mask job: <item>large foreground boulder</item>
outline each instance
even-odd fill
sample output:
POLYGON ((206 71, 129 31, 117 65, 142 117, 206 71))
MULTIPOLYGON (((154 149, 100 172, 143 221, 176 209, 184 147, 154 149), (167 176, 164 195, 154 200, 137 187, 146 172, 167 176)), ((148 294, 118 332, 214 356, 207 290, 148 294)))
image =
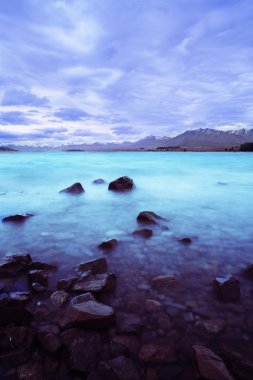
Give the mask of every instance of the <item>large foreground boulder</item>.
POLYGON ((109 183, 108 190, 116 191, 119 192, 123 192, 128 191, 133 189, 134 185, 134 183, 132 179, 126 176, 123 176, 109 183))
POLYGON ((111 325, 114 320, 114 309, 111 307, 98 302, 97 302, 90 292, 76 297, 72 299, 69 305, 63 313, 59 319, 59 323, 60 327, 64 329, 71 327, 82 327, 93 328, 98 329, 105 328, 111 325))
POLYGON ((29 267, 29 266, 32 261, 32 257, 28 254, 16 254, 14 255, 9 255, 4 258, 0 261, 0 277, 12 277, 16 276, 19 272, 29 267))
POLYGON ((137 217, 137 221, 140 223, 145 224, 156 224, 161 220, 166 220, 166 219, 151 211, 141 211, 137 217))
POLYGON ((34 215, 30 213, 25 213, 27 214, 16 214, 5 217, 2 220, 3 223, 9 223, 7 222, 16 223, 22 223, 26 221, 26 220, 34 215))
POLYGON ((80 184, 82 183, 74 183, 74 184, 67 188, 60 191, 60 193, 65 193, 72 194, 76 195, 84 193, 85 190, 84 189, 82 185, 80 184))

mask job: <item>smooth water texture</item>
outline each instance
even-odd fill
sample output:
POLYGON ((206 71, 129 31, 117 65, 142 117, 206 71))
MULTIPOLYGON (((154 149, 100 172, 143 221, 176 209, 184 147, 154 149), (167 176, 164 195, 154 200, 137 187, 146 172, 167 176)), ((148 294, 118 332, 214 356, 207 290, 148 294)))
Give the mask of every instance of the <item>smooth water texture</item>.
POLYGON ((162 273, 170 273, 181 277, 189 270, 216 275, 234 273, 253 261, 253 241, 252 226, 253 204, 252 200, 253 178, 253 157, 251 153, 129 152, 101 153, 75 152, 39 153, 0 153, 0 170, 1 176, 0 189, 0 217, 18 213, 32 213, 36 215, 19 226, 10 223, 0 224, 1 256, 16 251, 29 251, 34 258, 57 263, 64 273, 72 270, 75 264, 100 255, 97 245, 106 239, 117 238, 120 242, 118 248, 109 255, 109 261, 115 271, 130 278, 130 281, 147 282, 150 276, 162 273), (154 235, 149 241, 132 236, 132 232, 138 227, 136 217, 141 210, 151 210, 168 219, 164 224, 170 227, 168 231, 162 230, 161 226, 154 228, 154 235), (107 190, 108 182, 124 174, 134 179, 136 187, 132 192, 118 194, 107 190), (75 196, 58 192, 77 181, 82 183, 86 194, 75 196), (193 242, 188 248, 183 246, 177 240, 186 236, 192 238, 193 242), (97 178, 105 178, 107 185, 95 185, 91 182, 97 178))

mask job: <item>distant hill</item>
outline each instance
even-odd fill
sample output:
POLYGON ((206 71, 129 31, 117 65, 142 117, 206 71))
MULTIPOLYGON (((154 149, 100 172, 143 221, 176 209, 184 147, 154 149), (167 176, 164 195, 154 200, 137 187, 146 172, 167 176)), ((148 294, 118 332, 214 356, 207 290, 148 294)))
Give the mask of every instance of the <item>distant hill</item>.
POLYGON ((0 152, 16 152, 19 150, 11 148, 7 147, 0 147, 0 152))

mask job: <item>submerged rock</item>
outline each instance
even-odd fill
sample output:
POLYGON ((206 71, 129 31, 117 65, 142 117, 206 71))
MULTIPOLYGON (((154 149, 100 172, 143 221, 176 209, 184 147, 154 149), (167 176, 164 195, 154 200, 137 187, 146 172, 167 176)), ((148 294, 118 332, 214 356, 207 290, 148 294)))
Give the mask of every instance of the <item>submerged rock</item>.
POLYGON ((141 211, 137 217, 137 221, 140 223, 145 224, 157 224, 157 221, 161 220, 165 220, 166 219, 162 217, 155 213, 151 211, 141 211))
POLYGON ((117 333, 122 334, 140 333, 143 327, 143 324, 141 319, 138 315, 130 313, 118 313, 117 316, 117 333))
POLYGON ((78 279, 78 277, 72 277, 74 278, 64 279, 60 279, 57 283, 57 288, 58 290, 71 291, 75 283, 78 279))
POLYGON ((107 270, 107 262, 105 258, 100 258, 93 260, 82 263, 77 267, 78 271, 84 272, 88 271, 92 271, 93 274, 98 274, 105 273, 107 270))
POLYGON ((185 245, 188 245, 192 243, 192 240, 190 238, 186 237, 185 238, 179 239, 179 242, 185 245))
MULTIPOLYGON (((133 360, 130 359, 122 355, 108 361, 107 363, 111 369, 114 374, 115 374, 117 379, 124 380, 140 380, 140 377, 138 372, 133 361, 133 360)), ((105 378, 115 379, 109 375, 109 376, 111 377, 107 377, 105 378)))
POLYGON ((98 248, 102 250, 111 250, 117 247, 118 243, 118 240, 116 239, 110 239, 110 240, 102 242, 102 243, 98 245, 98 248))
POLYGON ((134 183, 132 179, 126 176, 123 176, 109 183, 108 190, 116 191, 119 192, 123 192, 128 191, 133 189, 134 185, 134 183))
POLYGON ((31 256, 28 254, 16 254, 14 255, 9 255, 4 258, 0 261, 0 276, 3 277, 12 277, 16 276, 19 272, 27 268, 29 268, 28 267, 32 260, 31 256))
POLYGON ((116 286, 116 275, 112 273, 105 273, 93 275, 94 274, 87 273, 74 283, 73 289, 74 291, 95 292, 103 292, 108 291, 112 289, 116 286))
POLYGON ((198 345, 194 345, 193 348, 194 353, 200 375, 205 379, 210 380, 234 380, 233 376, 229 372, 222 359, 212 351, 204 346, 198 345))
POLYGON ((175 362, 176 358, 176 356, 175 352, 171 346, 167 345, 162 345, 154 343, 147 343, 149 344, 144 344, 141 348, 139 352, 139 359, 144 362, 147 363, 157 363, 161 364, 166 363, 170 363, 175 362))
POLYGON ((239 301, 240 297, 240 284, 239 280, 235 278, 231 275, 227 275, 227 276, 216 278, 214 281, 214 288, 218 295, 219 299, 225 302, 234 302, 239 301))
POLYGON ((48 283, 48 277, 47 273, 43 270, 39 270, 35 269, 36 270, 30 270, 28 274, 28 279, 31 284, 34 283, 38 283, 46 287, 48 283))
POLYGON ((60 317, 58 322, 61 328, 77 327, 81 327, 94 328, 99 329, 107 327, 113 323, 114 319, 114 309, 111 307, 98 302, 94 298, 91 293, 87 293, 73 298, 69 305, 60 317))
POLYGON ((56 269, 56 266, 53 264, 46 263, 42 262, 36 262, 34 261, 29 264, 29 269, 32 270, 52 270, 56 269))
POLYGON ((59 290, 52 293, 51 297, 51 301, 54 306, 60 307, 68 300, 69 296, 70 295, 66 292, 62 290, 59 290))
POLYGON ((105 184, 106 182, 104 179, 100 178, 95 180, 91 183, 99 185, 100 184, 105 184))
POLYGON ((217 318, 216 319, 202 320, 197 321, 195 325, 198 327, 202 328, 205 331, 210 334, 217 334, 221 332, 225 327, 225 322, 223 319, 217 318))
POLYGON ((168 275, 160 275, 156 277, 154 277, 151 281, 151 285, 159 290, 168 290, 172 288, 174 288, 179 285, 178 281, 174 276, 168 275))
POLYGON ((133 232, 133 235, 141 237, 147 239, 151 238, 153 234, 153 231, 150 229, 138 229, 133 232))
POLYGON ((26 220, 34 215, 30 213, 25 213, 27 214, 17 214, 8 216, 3 218, 2 221, 4 223, 10 222, 15 223, 22 223, 26 221, 26 220))
POLYGON ((43 370, 41 364, 37 362, 29 362, 18 367, 17 369, 18 379, 21 380, 41 380, 45 379, 43 374, 43 370))
POLYGON ((84 193, 85 191, 83 187, 80 182, 79 184, 78 182, 76 183, 75 183, 69 187, 60 191, 60 193, 64 193, 75 194, 75 195, 84 193))

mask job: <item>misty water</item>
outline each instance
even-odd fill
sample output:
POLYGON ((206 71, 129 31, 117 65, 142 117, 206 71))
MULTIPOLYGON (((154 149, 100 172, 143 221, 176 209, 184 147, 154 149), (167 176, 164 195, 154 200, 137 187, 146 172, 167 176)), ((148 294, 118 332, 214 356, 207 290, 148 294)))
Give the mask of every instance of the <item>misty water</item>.
POLYGON ((252 307, 251 283, 240 274, 248 264, 253 263, 253 239, 252 226, 253 204, 252 200, 253 180, 253 157, 251 153, 135 152, 95 153, 81 152, 19 153, 1 153, 0 160, 1 181, 0 186, 1 217, 17 213, 31 213, 35 215, 22 225, 0 224, 1 257, 8 253, 28 251, 36 259, 57 264, 58 270, 50 280, 53 284, 58 278, 74 275, 75 264, 97 257, 106 256, 111 270, 118 275, 117 298, 113 301, 118 308, 124 309, 129 301, 143 302, 146 298, 155 298, 183 313, 183 318, 190 323, 200 316, 215 316, 226 315, 233 329, 242 326, 247 309, 252 307), (212 289, 213 277, 225 275, 231 273, 240 278, 244 313, 217 302, 212 289), (139 227, 135 217, 143 210, 150 210, 168 219, 153 229, 153 238, 146 240, 133 236, 132 232, 139 227), (172 274, 180 281, 180 288, 168 296, 158 293, 150 287, 150 280, 158 274, 172 274), (108 182, 126 174, 133 179, 136 187, 133 191, 119 194, 108 191, 108 182), (85 193, 76 197, 58 192, 77 181, 83 184, 85 193), (111 238, 119 239, 119 245, 114 251, 104 254, 96 246, 103 241, 111 238), (191 246, 183 246, 177 239, 189 236, 192 240, 191 246), (105 179, 107 184, 95 185, 91 182, 99 177, 105 179), (193 310, 184 309, 187 303, 192 305, 193 310))

